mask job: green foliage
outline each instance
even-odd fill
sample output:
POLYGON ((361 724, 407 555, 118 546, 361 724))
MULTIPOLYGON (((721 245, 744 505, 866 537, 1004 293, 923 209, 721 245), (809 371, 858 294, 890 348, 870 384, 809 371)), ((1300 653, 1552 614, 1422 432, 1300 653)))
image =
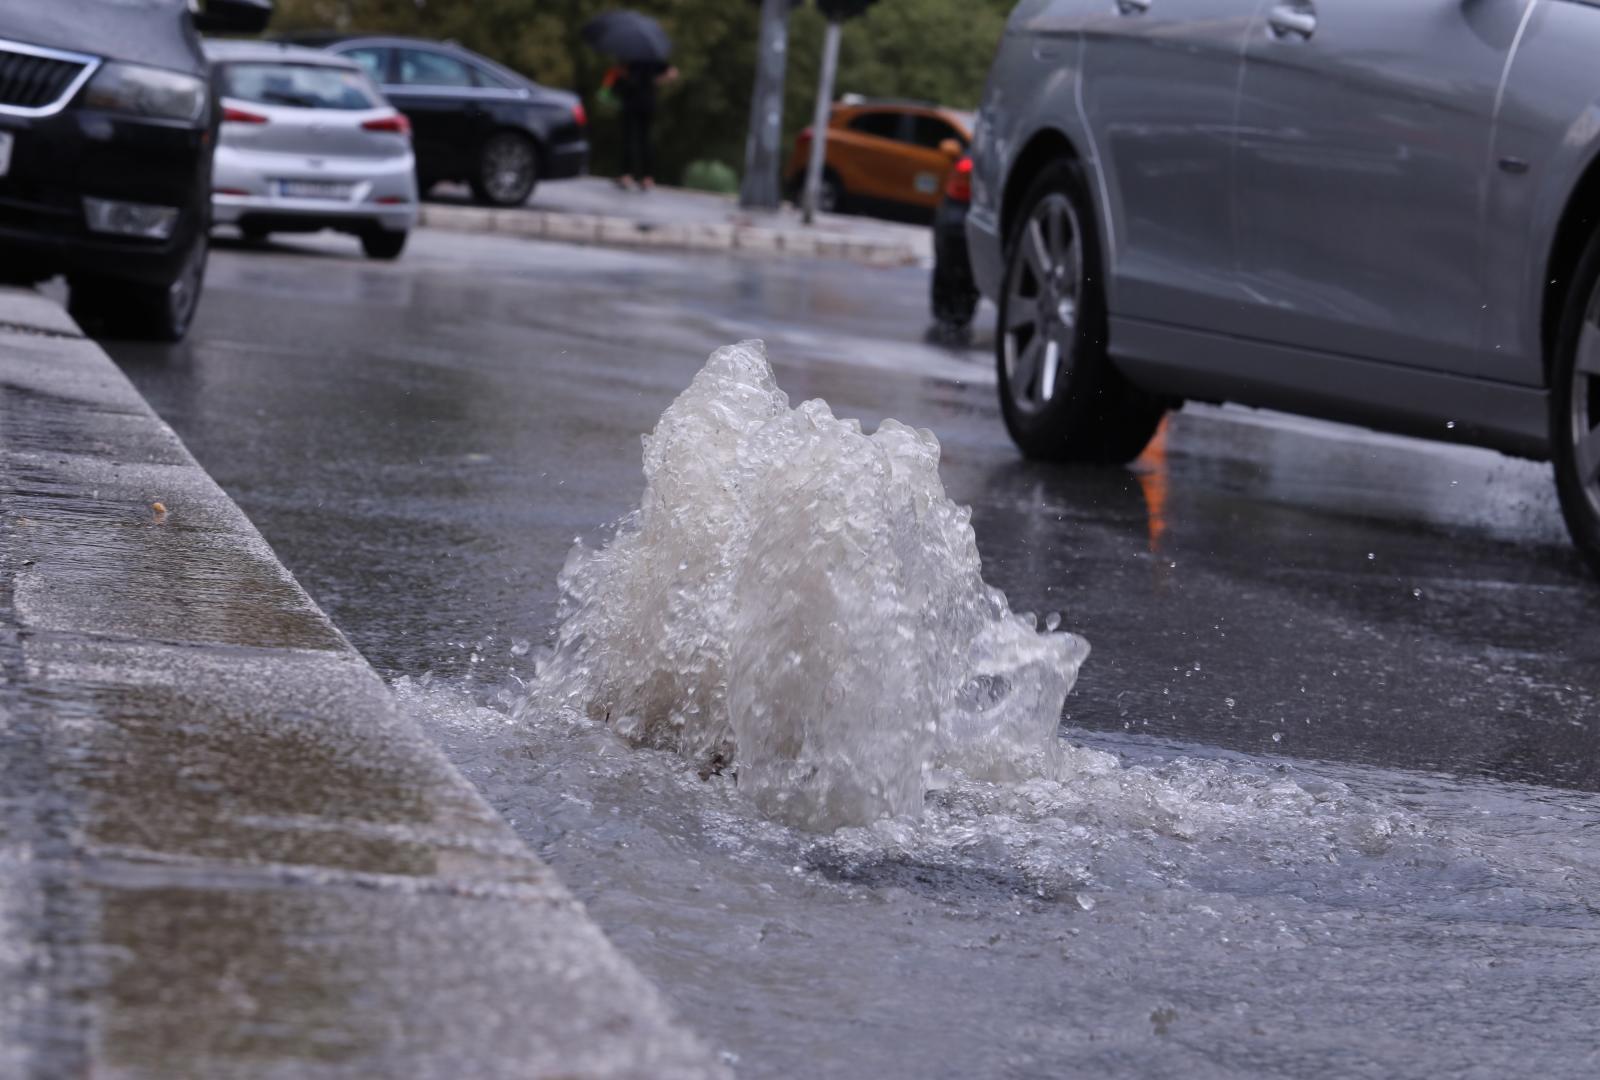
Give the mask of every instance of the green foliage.
MULTIPOLYGON (((663 91, 656 127, 658 169, 663 180, 681 176, 686 165, 697 160, 718 161, 734 169, 742 168, 757 37, 758 7, 738 0, 279 0, 272 30, 335 29, 390 32, 457 41, 547 85, 577 90, 591 105, 609 61, 580 42, 579 29, 590 17, 617 7, 632 7, 656 16, 672 37, 681 78, 663 91)), ((1013 0, 880 0, 861 17, 844 24, 837 91, 926 99, 961 108, 974 107, 1013 0)), ((809 4, 792 15, 785 121, 788 140, 811 120, 824 21, 809 4)), ((594 171, 608 174, 616 169, 618 137, 615 117, 593 116, 594 171)))
POLYGON ((738 192, 740 179, 738 173, 735 169, 721 161, 701 159, 690 162, 683 172, 682 186, 692 189, 725 194, 732 194, 738 192))

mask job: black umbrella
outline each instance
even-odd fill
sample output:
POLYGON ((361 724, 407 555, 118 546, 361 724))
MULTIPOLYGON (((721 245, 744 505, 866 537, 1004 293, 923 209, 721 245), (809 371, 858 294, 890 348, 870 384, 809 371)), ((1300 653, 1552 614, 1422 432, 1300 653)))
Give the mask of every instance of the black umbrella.
POLYGON ((582 40, 598 51, 608 54, 625 63, 644 62, 665 62, 672 51, 670 39, 656 20, 639 12, 628 10, 618 10, 599 15, 584 25, 581 31, 582 40))

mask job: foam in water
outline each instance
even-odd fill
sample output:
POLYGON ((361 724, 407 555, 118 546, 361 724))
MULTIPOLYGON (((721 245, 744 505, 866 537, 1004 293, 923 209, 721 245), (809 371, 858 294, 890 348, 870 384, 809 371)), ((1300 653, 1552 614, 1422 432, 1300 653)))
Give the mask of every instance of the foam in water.
POLYGON ((1089 646, 1072 633, 1041 633, 983 581, 969 510, 947 499, 938 475, 939 445, 932 433, 887 420, 870 436, 816 399, 791 409, 758 341, 718 349, 644 440, 645 491, 640 506, 598 550, 578 543, 561 573, 561 619, 554 653, 541 670, 540 695, 608 723, 634 744, 674 750, 710 772, 733 766, 739 787, 765 815, 821 831, 919 811, 937 769, 998 781, 1064 776, 1078 764, 1056 736, 1059 714, 1089 646))

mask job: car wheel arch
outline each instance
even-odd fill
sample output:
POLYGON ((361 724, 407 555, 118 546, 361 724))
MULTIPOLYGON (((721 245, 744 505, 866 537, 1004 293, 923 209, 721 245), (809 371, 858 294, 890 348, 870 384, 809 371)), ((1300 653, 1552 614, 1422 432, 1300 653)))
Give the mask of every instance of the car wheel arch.
POLYGON ((1552 235, 1542 280, 1539 331, 1545 385, 1550 386, 1554 355, 1563 315, 1581 258, 1591 238, 1600 226, 1600 149, 1596 149, 1567 198, 1552 235))
POLYGON ((1022 200, 1030 188, 1035 177, 1054 162, 1064 159, 1082 163, 1082 157, 1068 136, 1056 128, 1044 128, 1034 133, 1013 160, 1006 175, 1000 210, 1001 215, 999 235, 1003 238, 1010 236, 1013 221, 1022 200))

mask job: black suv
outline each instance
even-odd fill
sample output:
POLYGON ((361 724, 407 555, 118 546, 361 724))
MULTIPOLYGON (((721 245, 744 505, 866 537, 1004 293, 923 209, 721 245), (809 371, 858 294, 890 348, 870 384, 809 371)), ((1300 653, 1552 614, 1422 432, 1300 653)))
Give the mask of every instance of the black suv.
POLYGON ((114 334, 177 340, 185 333, 197 304, 206 262, 210 170, 217 120, 197 30, 209 29, 257 32, 271 15, 271 0, 211 0, 198 15, 188 0, 30 0, 0 4, 0 282, 30 284, 63 272, 69 277, 72 313, 89 326, 114 334))
POLYGON ((324 48, 357 61, 411 123, 420 191, 424 192, 439 181, 466 181, 478 201, 497 206, 517 206, 528 200, 538 180, 582 176, 588 164, 587 120, 579 97, 569 92, 545 87, 457 45, 401 37, 306 34, 285 37, 290 42, 324 48))

